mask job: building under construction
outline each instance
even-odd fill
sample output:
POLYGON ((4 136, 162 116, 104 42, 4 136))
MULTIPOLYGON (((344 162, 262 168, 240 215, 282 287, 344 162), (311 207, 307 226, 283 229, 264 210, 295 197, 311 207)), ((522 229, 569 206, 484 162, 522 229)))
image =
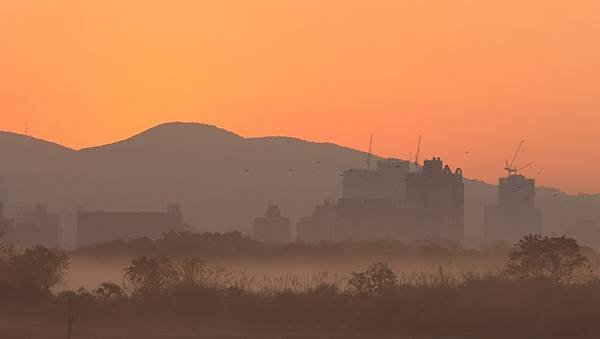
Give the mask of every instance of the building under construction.
POLYGON ((529 234, 537 234, 542 232, 542 211, 535 207, 535 197, 536 193, 535 180, 519 174, 519 171, 529 166, 529 164, 518 169, 514 165, 521 148, 523 141, 521 141, 511 163, 506 163, 506 170, 508 175, 499 179, 499 184, 498 205, 484 206, 484 237, 486 242, 502 242, 513 243, 529 234))

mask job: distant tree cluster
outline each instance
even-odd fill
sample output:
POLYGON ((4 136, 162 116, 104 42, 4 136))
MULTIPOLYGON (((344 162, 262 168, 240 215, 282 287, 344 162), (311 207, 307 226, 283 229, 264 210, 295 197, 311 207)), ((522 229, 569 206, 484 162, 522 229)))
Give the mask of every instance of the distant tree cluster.
POLYGON ((510 245, 496 244, 477 250, 468 250, 460 248, 451 243, 445 243, 436 239, 424 239, 418 242, 408 244, 393 240, 380 240, 353 242, 324 242, 311 244, 303 243, 275 244, 267 244, 261 243, 236 231, 223 233, 195 233, 186 231, 165 233, 159 239, 142 238, 127 240, 117 240, 84 247, 77 249, 74 254, 96 258, 103 257, 149 257, 164 254, 174 258, 191 257, 195 256, 207 259, 214 258, 274 258, 297 257, 314 258, 364 256, 383 253, 392 257, 419 257, 426 260, 438 261, 465 258, 479 258, 487 260, 493 257, 504 259, 510 251, 510 245))

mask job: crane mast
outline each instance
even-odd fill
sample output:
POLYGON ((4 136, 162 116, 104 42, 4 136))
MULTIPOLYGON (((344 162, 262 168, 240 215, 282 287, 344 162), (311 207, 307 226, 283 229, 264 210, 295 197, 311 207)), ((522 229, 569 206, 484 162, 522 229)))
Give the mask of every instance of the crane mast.
POLYGON ((421 148, 421 135, 419 135, 418 138, 417 148, 416 151, 414 163, 417 165, 419 164, 419 160, 421 148))
POLYGON ((530 166, 530 164, 527 165, 519 169, 515 168, 515 163, 521 150, 524 140, 521 140, 512 159, 510 163, 509 164, 508 160, 505 162, 507 167, 503 168, 507 171, 508 175, 508 176, 515 175, 521 170, 530 166))
POLYGON ((373 138, 373 134, 370 135, 369 151, 368 149, 367 159, 366 164, 367 162, 367 168, 369 172, 371 169, 371 162, 372 152, 373 138))

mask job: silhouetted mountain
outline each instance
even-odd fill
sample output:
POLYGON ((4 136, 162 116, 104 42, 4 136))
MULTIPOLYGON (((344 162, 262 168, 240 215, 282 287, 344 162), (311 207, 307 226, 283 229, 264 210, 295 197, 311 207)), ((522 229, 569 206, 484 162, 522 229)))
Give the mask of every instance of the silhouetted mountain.
MULTIPOLYGON (((231 132, 210 125, 186 123, 169 123, 158 126, 126 140, 107 145, 75 151, 58 145, 11 133, 0 133, 0 174, 4 179, 4 192, 0 191, 9 208, 39 202, 48 202, 50 210, 73 212, 82 207, 88 210, 163 210, 168 202, 182 202, 186 220, 195 227, 206 230, 249 230, 254 217, 262 215, 268 203, 278 203, 284 214, 294 219, 311 214, 314 205, 326 198, 335 199, 341 194, 341 171, 345 169, 365 166, 366 153, 329 143, 315 143, 287 137, 244 138, 231 132)), ((550 189, 540 189, 538 203, 544 209, 546 230, 553 232, 561 230, 573 224, 575 219, 588 218, 597 212, 589 206, 600 206, 598 197, 569 196, 550 189)), ((483 205, 496 202, 497 187, 479 181, 465 180, 467 238, 478 238, 482 235, 483 205)))
POLYGON ((57 144, 23 135, 7 132, 0 131, 0 147, 1 163, 0 168, 4 171, 47 171, 67 169, 71 166, 77 152, 73 150, 57 144))

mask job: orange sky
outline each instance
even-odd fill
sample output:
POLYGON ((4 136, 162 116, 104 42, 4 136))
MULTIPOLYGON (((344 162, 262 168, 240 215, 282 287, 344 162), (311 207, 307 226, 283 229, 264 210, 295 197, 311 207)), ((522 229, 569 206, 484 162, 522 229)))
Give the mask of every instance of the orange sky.
POLYGON ((212 0, 114 0, 92 1, 70 0, 0 0, 0 129, 23 132, 28 122, 30 134, 77 148, 115 141, 164 121, 194 121, 215 124, 246 136, 289 135, 317 141, 329 141, 365 150, 370 132, 375 133, 375 150, 379 155, 407 157, 415 150, 417 135, 423 134, 423 156, 438 155, 463 168, 467 176, 494 182, 520 138, 526 140, 521 162, 535 165, 524 173, 535 176, 540 184, 557 186, 570 192, 600 192, 600 3, 596 0, 549 1, 413 0, 300 0, 212 0))

